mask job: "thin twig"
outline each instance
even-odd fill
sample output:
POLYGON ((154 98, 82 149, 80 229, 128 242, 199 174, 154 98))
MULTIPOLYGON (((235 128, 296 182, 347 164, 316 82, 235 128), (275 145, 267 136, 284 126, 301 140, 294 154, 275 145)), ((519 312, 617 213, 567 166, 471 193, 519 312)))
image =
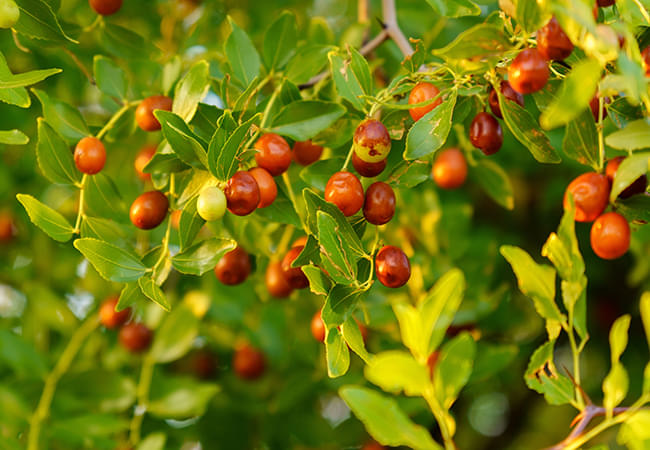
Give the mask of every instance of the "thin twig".
POLYGON ((414 52, 408 40, 403 33, 398 24, 395 4, 395 0, 382 0, 382 7, 384 23, 386 24, 386 29, 391 39, 393 39, 405 57, 413 54, 414 52))
POLYGON ((94 78, 87 68, 84 65, 74 53, 65 47, 61 47, 64 52, 68 54, 71 58, 84 74, 88 80, 92 85, 96 85, 94 78))

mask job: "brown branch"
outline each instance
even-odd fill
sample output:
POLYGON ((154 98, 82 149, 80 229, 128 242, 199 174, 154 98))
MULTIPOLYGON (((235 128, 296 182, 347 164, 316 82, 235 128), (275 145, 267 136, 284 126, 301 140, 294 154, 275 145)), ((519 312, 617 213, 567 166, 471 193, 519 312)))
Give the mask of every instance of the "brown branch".
POLYGON ((397 45, 405 57, 413 54, 414 52, 408 40, 403 33, 398 24, 395 4, 395 0, 382 0, 382 5, 383 19, 389 36, 397 45))

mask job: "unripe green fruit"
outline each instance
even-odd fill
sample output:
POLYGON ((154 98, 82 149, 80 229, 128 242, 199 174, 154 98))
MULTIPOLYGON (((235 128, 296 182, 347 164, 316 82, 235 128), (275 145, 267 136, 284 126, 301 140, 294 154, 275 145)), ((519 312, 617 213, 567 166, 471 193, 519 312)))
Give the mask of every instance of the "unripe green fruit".
POLYGON ((353 148, 358 158, 367 163, 376 163, 386 159, 390 151, 391 145, 391 141, 389 133, 385 126, 379 121, 372 119, 366 119, 357 128, 354 134, 353 143, 353 148))
POLYGON ((204 187, 199 196, 197 202, 197 211, 200 216, 201 217, 208 222, 217 220, 223 217, 225 213, 227 203, 226 198, 222 190, 215 186, 204 187))
POLYGON ((20 11, 17 5, 14 0, 0 0, 0 28, 12 28, 17 22, 19 18, 20 11))

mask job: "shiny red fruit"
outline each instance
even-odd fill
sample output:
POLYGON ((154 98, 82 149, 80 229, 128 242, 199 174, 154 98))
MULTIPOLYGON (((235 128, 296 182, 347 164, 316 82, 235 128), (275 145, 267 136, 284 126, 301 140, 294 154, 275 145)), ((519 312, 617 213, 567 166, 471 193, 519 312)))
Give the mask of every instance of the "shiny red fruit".
POLYGON ((486 155, 491 155, 497 152, 501 148, 503 141, 503 134, 499 122, 491 115, 485 112, 481 112, 476 115, 471 124, 470 129, 470 140, 473 145, 481 150, 486 155))
POLYGON ((123 0, 89 0, 89 4, 93 10, 97 13, 101 15, 111 15, 119 11, 122 5, 123 0))
POLYGON ((449 148, 439 153, 433 165, 432 174, 434 180, 438 186, 444 189, 454 189, 463 185, 467 177, 468 169, 467 163, 463 152, 457 148, 449 148))
POLYGON ((508 69, 508 80, 515 91, 521 94, 529 94, 541 90, 546 84, 550 74, 547 60, 542 55, 537 49, 525 49, 514 59, 508 69))
POLYGON ((136 121, 140 128, 145 131, 156 131, 161 129, 161 125, 154 115, 154 111, 159 109, 162 110, 171 111, 172 107, 172 99, 163 95, 154 95, 156 96, 151 96, 143 100, 138 106, 135 113, 136 121))
POLYGON ((552 17, 548 23, 537 32, 537 49, 542 56, 548 60, 554 60, 561 61, 567 58, 572 52, 574 47, 573 44, 559 24, 556 18, 552 17))
POLYGON ((598 7, 607 7, 611 6, 615 4, 615 0, 597 0, 597 3, 598 7))
POLYGON ((277 196, 277 186, 273 177, 265 168, 257 167, 248 171, 254 178, 258 186, 260 194, 260 201, 257 207, 260 208, 264 208, 271 205, 275 200, 277 196))
POLYGON ((6 243, 10 242, 13 238, 15 233, 15 227, 13 218, 11 214, 7 212, 0 212, 0 243, 6 243))
POLYGON ((650 77, 650 46, 646 46, 641 53, 641 55, 642 59, 646 77, 650 77))
MULTIPOLYGON (((618 197, 623 199, 628 198, 634 195, 640 194, 646 192, 647 180, 646 175, 642 175, 624 190, 620 193, 618 197)), ((626 157, 618 156, 609 161, 606 166, 606 175, 610 181, 610 183, 613 183, 614 178, 619 166, 626 157)))
POLYGON ((409 259, 403 251, 397 247, 393 246, 384 246, 377 254, 375 258, 375 269, 378 280, 385 286, 391 288, 397 288, 402 286, 407 283, 410 277, 411 271, 409 259))
POLYGON ((242 248, 238 246, 224 255, 218 262, 214 269, 216 277, 225 285, 237 285, 243 283, 248 277, 252 269, 250 258, 247 252, 242 248))
POLYGON ((131 322, 124 325, 119 332, 119 340, 122 346, 129 351, 134 353, 138 353, 148 349, 153 338, 153 333, 146 325, 136 322, 131 322))
POLYGON ((282 261, 281 265, 284 276, 290 286, 295 289, 301 289, 306 288, 310 285, 308 279, 302 271, 300 267, 292 267, 293 263, 303 250, 304 246, 297 246, 291 248, 285 255, 282 261))
POLYGON ((325 336, 326 332, 324 323, 321 316, 321 312, 319 309, 313 316, 310 325, 311 332, 314 339, 320 342, 325 342, 325 336))
POLYGON ((593 224, 591 230, 590 237, 592 249, 599 257, 609 260, 618 258, 624 255, 630 247, 630 229, 627 220, 621 215, 615 212, 609 212, 598 217, 593 224))
MULTIPOLYGON (((512 87, 508 81, 504 80, 500 82, 500 89, 502 94, 507 100, 514 101, 522 107, 524 107, 524 99, 523 95, 515 91, 512 87)), ((503 118, 499 102, 499 98, 497 92, 492 88, 490 88, 488 100, 489 105, 491 110, 493 114, 499 118, 503 118)))
POLYGON ((608 203, 610 188, 610 183, 607 176, 593 172, 589 172, 581 175, 574 179, 568 186, 565 192, 563 204, 566 210, 569 206, 569 194, 573 195, 574 204, 576 209, 575 220, 579 222, 589 222, 595 220, 604 210, 608 203))
POLYGON ((162 223, 167 215, 169 204, 167 197, 162 193, 158 191, 151 191, 141 194, 132 204, 130 210, 130 218, 132 223, 138 228, 146 230, 153 229, 162 223))
POLYGON ((118 296, 114 297, 110 297, 102 302, 99 311, 100 321, 107 329, 115 329, 125 324, 128 320, 131 314, 131 308, 126 308, 118 312, 115 310, 118 303, 118 296))
POLYGON ((360 159, 366 162, 375 163, 386 159, 390 151, 391 145, 390 135, 386 127, 380 121, 373 119, 366 119, 359 124, 355 131, 353 139, 353 150, 360 159))
POLYGON ((262 376, 266 368, 266 360, 264 354, 259 350, 246 343, 237 348, 233 356, 233 368, 236 375, 241 378, 247 380, 253 380, 262 376))
POLYGON ((265 275, 265 284, 270 295, 276 298, 285 298, 291 295, 293 289, 286 278, 280 261, 271 261, 267 267, 265 275))
POLYGON ((292 157, 291 149, 284 138, 274 133, 267 133, 260 137, 255 144, 256 153, 255 158, 258 166, 267 170, 271 175, 276 176, 280 175, 288 169, 291 163, 292 157))
MULTIPOLYGON (((414 87, 409 94, 408 103, 410 105, 421 103, 432 99, 438 96, 440 92, 436 86, 427 82, 419 82, 414 87)), ((417 121, 422 117, 442 103, 442 98, 438 97, 434 102, 426 106, 414 107, 408 110, 414 121, 417 121)))
POLYGON ((380 174, 386 168, 387 160, 385 159, 375 163, 369 163, 364 161, 357 156, 356 153, 353 153, 352 158, 352 164, 355 169, 361 176, 371 178, 376 176, 380 174))
POLYGON ((394 215, 395 211, 396 198, 393 190, 387 183, 381 182, 375 182, 369 186, 366 192, 363 211, 364 216, 369 223, 376 225, 383 225, 390 221, 394 215))
POLYGON ((98 139, 94 137, 83 137, 77 144, 74 151, 74 158, 75 164, 79 171, 85 174, 92 175, 101 171, 105 165, 106 157, 106 152, 103 143, 98 139))
POLYGON ((137 176, 143 181, 147 181, 151 179, 151 173, 145 173, 143 170, 153 157, 156 152, 156 146, 146 146, 141 149, 138 153, 134 161, 134 168, 137 176))
POLYGON ((358 178, 350 172, 337 172, 331 176, 326 185, 325 192, 325 200, 336 205, 342 212, 346 216, 352 216, 360 210, 364 202, 364 197, 363 188, 358 178))
POLYGON ((224 190, 227 201, 227 209, 234 214, 241 216, 247 215, 253 212, 259 206, 261 199, 260 190, 255 178, 249 173, 245 171, 238 171, 228 181, 224 190))
POLYGON ((306 141, 298 141, 294 143, 292 151, 293 153, 293 159, 299 164, 305 166, 309 165, 319 160, 323 152, 323 147, 319 145, 313 144, 311 140, 306 141))

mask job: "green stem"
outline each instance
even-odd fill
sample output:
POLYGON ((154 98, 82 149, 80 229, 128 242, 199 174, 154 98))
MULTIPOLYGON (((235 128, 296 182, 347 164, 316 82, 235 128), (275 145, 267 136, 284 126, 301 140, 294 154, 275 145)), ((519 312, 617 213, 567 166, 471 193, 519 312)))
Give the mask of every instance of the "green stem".
MULTIPOLYGON (((168 257, 169 253, 168 247, 170 238, 171 230, 171 217, 167 223, 166 231, 163 239, 161 245, 163 247, 160 255, 158 259, 153 267, 153 274, 154 278, 157 276, 156 272, 160 265, 164 263, 165 259, 168 257)), ((170 176, 169 186, 170 186, 168 193, 169 193, 169 197, 173 199, 175 195, 175 175, 173 172, 170 176)))
POLYGON ((354 150, 354 146, 351 146, 349 151, 346 157, 346 159, 343 166, 342 165, 341 171, 346 171, 349 164, 354 150))
POLYGON ((604 98, 601 96, 599 96, 599 108, 597 129, 598 133, 599 157, 599 170, 601 173, 604 167, 605 149, 603 131, 603 120, 604 98))
POLYGON ((573 307, 569 312, 569 321, 567 334, 568 335, 573 357, 573 376, 575 384, 576 407, 581 410, 585 407, 584 400, 580 386, 581 386, 580 361, 580 351, 577 346, 576 343, 573 326, 573 307))
POLYGON ((298 211, 296 198, 287 172, 286 171, 282 174, 282 178, 284 182, 287 189, 290 200, 294 206, 295 210, 296 208, 296 212, 298 211))
POLYGON ((97 133, 96 138, 101 140, 105 134, 112 128, 122 115, 126 113, 132 104, 132 101, 123 105, 111 118, 101 130, 97 133))
POLYGON ((85 201, 85 191, 88 178, 88 174, 84 174, 81 181, 79 188, 80 188, 79 203, 77 216, 74 229, 74 234, 79 234, 80 230, 81 221, 84 215, 85 201))
POLYGON ((427 390, 424 395, 424 397, 428 404, 439 426, 446 450, 456 450, 456 447, 453 441, 451 433, 447 426, 444 415, 446 415, 442 407, 437 400, 432 390, 427 390))
POLYGON ((52 371, 49 373, 45 381, 45 385, 37 407, 31 419, 29 432, 27 450, 37 450, 39 447, 39 439, 41 427, 44 420, 49 416, 51 403, 59 380, 69 369, 75 357, 91 333, 96 329, 99 324, 99 316, 95 314, 90 317, 75 331, 52 371))
POLYGON ((155 361, 151 353, 147 353, 143 361, 140 377, 136 391, 137 403, 131 423, 130 428, 130 438, 131 444, 135 446, 140 442, 141 434, 141 429, 144 417, 148 408, 150 387, 152 380, 155 361))
POLYGON ((278 245, 276 251, 276 255, 284 255, 287 250, 289 246, 289 243, 293 235, 294 227, 288 224, 285 228, 278 245))

